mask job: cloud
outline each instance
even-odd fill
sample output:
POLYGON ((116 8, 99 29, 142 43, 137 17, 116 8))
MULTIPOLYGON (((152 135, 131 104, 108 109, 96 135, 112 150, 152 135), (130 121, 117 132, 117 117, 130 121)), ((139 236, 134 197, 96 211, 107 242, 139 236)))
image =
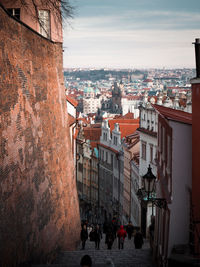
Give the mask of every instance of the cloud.
POLYGON ((164 10, 143 10, 143 12, 137 12, 137 10, 126 10, 117 15, 113 13, 110 15, 104 15, 84 17, 76 18, 73 24, 73 28, 64 28, 64 46, 66 47, 64 55, 64 66, 98 67, 118 67, 133 66, 137 67, 141 66, 150 67, 168 66, 179 67, 194 67, 194 53, 192 43, 199 35, 200 15, 194 12, 182 11, 183 12, 164 10))
POLYGON ((159 67, 163 66, 178 67, 194 67, 194 49, 192 43, 199 32, 197 30, 189 31, 191 30, 173 31, 168 30, 164 32, 160 30, 143 30, 141 31, 133 31, 131 32, 123 31, 110 35, 112 36, 95 33, 95 37, 93 34, 87 37, 86 42, 81 42, 82 38, 78 39, 69 40, 68 45, 68 49, 66 49, 64 57, 65 66, 80 66, 89 67, 87 66, 95 67, 93 66, 103 67, 107 66, 114 67, 132 67, 159 67))

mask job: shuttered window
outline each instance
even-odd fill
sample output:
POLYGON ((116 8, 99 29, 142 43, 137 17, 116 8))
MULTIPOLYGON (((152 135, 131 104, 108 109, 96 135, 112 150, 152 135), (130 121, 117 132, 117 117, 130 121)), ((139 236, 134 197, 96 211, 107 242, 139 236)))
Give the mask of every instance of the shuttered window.
POLYGON ((39 31, 41 35, 45 37, 50 39, 50 12, 47 10, 39 10, 39 23, 40 31, 39 31))

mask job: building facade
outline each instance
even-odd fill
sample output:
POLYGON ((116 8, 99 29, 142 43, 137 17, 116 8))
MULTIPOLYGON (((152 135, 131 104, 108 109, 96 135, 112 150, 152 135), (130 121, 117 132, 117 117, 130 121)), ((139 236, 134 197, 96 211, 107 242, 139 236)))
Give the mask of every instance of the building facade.
POLYGON ((158 207, 156 211, 154 246, 154 255, 158 260, 159 266, 166 266, 168 258, 171 256, 172 251, 176 246, 189 244, 190 212, 190 194, 192 183, 192 148, 191 144, 192 140, 192 118, 191 114, 169 108, 154 105, 154 106, 158 113, 158 146, 157 169, 157 177, 158 181, 156 185, 156 197, 166 201, 166 205, 162 207, 158 207))

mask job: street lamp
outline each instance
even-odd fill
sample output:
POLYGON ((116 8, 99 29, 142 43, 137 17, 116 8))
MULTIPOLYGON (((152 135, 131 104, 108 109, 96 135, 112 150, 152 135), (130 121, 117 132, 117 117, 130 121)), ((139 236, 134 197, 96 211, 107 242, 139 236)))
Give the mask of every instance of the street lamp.
POLYGON ((146 174, 143 177, 143 181, 144 191, 146 192, 147 196, 147 200, 150 200, 150 195, 152 198, 152 193, 154 192, 155 188, 155 184, 156 178, 152 172, 152 167, 151 169, 150 163, 148 169, 148 170, 146 174))
POLYGON ((151 169, 150 163, 148 169, 148 170, 146 174, 142 177, 143 179, 143 188, 139 189, 137 193, 138 198, 141 200, 151 201, 152 203, 152 205, 156 205, 157 207, 166 209, 167 208, 167 204, 166 199, 162 198, 155 198, 153 195, 154 192, 155 194, 155 184, 156 178, 152 172, 152 167, 151 169))

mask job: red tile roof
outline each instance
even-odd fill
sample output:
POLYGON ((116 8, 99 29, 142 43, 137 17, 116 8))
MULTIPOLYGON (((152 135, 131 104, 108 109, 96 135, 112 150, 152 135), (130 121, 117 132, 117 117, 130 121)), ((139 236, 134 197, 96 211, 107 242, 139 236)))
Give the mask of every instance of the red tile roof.
POLYGON ((129 112, 126 114, 121 118, 128 119, 134 119, 134 113, 130 112, 129 112))
POLYGON ((98 145, 101 146, 107 149, 112 151, 113 152, 117 154, 120 152, 112 148, 101 143, 98 145))
POLYGON ((170 120, 176 121, 188 124, 192 124, 192 114, 190 113, 166 107, 154 104, 155 105, 152 105, 156 110, 157 111, 166 118, 170 120))
POLYGON ((79 131, 79 129, 76 129, 75 133, 73 138, 76 139, 78 135, 79 131))
POLYGON ((101 128, 97 127, 98 128, 90 127, 85 127, 83 128, 84 132, 84 136, 86 140, 94 141, 98 141, 100 140, 101 132, 101 128))
POLYGON ((115 115, 114 119, 134 119, 134 113, 129 112, 123 116, 121 115, 115 115))
POLYGON ((66 97, 67 101, 71 103, 74 107, 77 107, 78 103, 78 101, 77 101, 73 98, 68 95, 66 97))
POLYGON ((139 126, 139 119, 112 119, 114 120, 109 120, 108 122, 110 127, 110 131, 112 132, 114 128, 115 123, 118 123, 119 125, 120 130, 121 134, 121 138, 125 137, 135 132, 136 130, 139 126))
POLYGON ((92 149, 94 149, 96 147, 97 149, 97 147, 99 143, 100 142, 92 141, 90 143, 92 149))
POLYGON ((73 125, 76 121, 76 119, 72 116, 69 114, 68 115, 68 124, 69 126, 73 125))
POLYGON ((140 126, 137 130, 141 132, 145 133, 154 137, 157 137, 157 133, 148 129, 141 127, 140 126))

